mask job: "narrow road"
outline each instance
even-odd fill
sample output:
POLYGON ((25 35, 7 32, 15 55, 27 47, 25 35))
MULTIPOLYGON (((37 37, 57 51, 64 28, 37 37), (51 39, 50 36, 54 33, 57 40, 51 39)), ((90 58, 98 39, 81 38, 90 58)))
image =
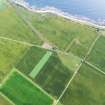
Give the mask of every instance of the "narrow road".
POLYGON ((29 21, 27 17, 23 16, 21 16, 21 14, 19 12, 18 8, 16 8, 15 4, 12 3, 8 0, 8 1, 11 7, 12 6, 15 10, 17 15, 23 20, 26 25, 28 25, 33 32, 34 33, 45 43, 47 43, 52 46, 54 47, 55 45, 50 42, 49 43, 49 39, 48 41, 46 37, 45 39, 45 37, 40 31, 35 28, 36 27, 32 25, 30 21, 29 21))

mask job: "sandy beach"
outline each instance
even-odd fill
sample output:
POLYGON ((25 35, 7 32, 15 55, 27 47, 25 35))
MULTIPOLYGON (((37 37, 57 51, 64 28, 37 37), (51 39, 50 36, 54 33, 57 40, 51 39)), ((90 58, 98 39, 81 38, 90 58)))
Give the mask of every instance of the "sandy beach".
POLYGON ((105 29, 105 26, 103 26, 93 22, 90 22, 92 21, 85 18, 79 18, 71 15, 67 13, 61 11, 53 7, 49 7, 38 9, 40 8, 36 9, 34 7, 30 7, 30 5, 23 0, 24 1, 18 0, 12 0, 13 3, 20 5, 27 9, 29 11, 37 13, 50 13, 63 17, 72 21, 77 22, 81 24, 85 24, 90 26, 93 27, 103 29, 105 29))

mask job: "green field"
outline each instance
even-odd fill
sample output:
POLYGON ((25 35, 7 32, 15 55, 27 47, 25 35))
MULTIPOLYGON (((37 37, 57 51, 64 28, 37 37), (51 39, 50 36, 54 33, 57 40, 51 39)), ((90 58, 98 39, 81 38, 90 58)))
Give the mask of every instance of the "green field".
POLYGON ((46 50, 36 47, 32 46, 26 53, 20 61, 16 64, 16 68, 27 75, 29 75, 29 74, 34 68, 40 60, 44 55, 46 52, 46 50))
POLYGON ((8 101, 8 100, 4 98, 4 97, 0 95, 0 105, 13 105, 9 102, 8 101))
POLYGON ((5 84, 4 83, 1 89, 1 92, 4 94, 10 99, 17 105, 51 105, 52 101, 53 100, 42 92, 41 91, 41 90, 36 87, 31 83, 19 74, 16 72, 14 72, 9 79, 10 80, 7 80, 5 84))
POLYGON ((17 15, 15 10, 11 6, 6 3, 2 5, 6 7, 1 11, 0 12, 0 37, 4 37, 9 38, 16 40, 28 42, 37 44, 41 44, 42 42, 34 32, 33 34, 33 32, 29 27, 29 26, 25 24, 23 20, 17 15))
POLYGON ((0 39, 0 83, 10 71, 15 64, 21 57, 22 56, 23 56, 25 52, 26 52, 29 47, 25 45, 24 45, 14 42, 6 40, 0 39))
POLYGON ((105 83, 104 85, 105 81, 105 75, 100 73, 101 72, 96 71, 95 69, 91 67, 86 64, 83 64, 82 67, 81 67, 79 72, 74 79, 70 85, 66 92, 61 100, 62 105, 105 105, 105 83))
MULTIPOLYGON (((59 56, 55 55, 51 56, 47 63, 39 73, 36 77, 35 80, 36 84, 37 83, 50 94, 54 96, 56 98, 58 98, 62 92, 66 85, 70 79, 75 70, 71 70, 70 68, 70 64, 72 68, 72 60, 68 62, 69 57, 68 60, 66 56, 65 60, 60 59, 59 56), (69 65, 69 67, 67 67, 67 62, 69 65)), ((79 66, 80 60, 78 63, 78 60, 76 64, 78 64, 79 66)))
POLYGON ((42 33, 45 38, 46 38, 60 49, 64 51, 66 48, 68 53, 69 52, 71 51, 73 54, 83 58, 88 50, 90 46, 95 39, 97 35, 96 29, 86 25, 81 24, 74 22, 71 21, 63 18, 64 17, 57 16, 53 14, 41 13, 42 14, 38 13, 33 13, 32 11, 32 13, 29 11, 25 11, 27 10, 18 7, 18 9, 16 10, 20 11, 21 9, 21 12, 18 12, 22 15, 20 16, 26 17, 29 22, 30 20, 30 22, 36 29, 42 33))
POLYGON ((101 36, 97 42, 96 43, 90 55, 87 60, 94 65, 99 68, 103 71, 105 72, 105 37, 101 36))

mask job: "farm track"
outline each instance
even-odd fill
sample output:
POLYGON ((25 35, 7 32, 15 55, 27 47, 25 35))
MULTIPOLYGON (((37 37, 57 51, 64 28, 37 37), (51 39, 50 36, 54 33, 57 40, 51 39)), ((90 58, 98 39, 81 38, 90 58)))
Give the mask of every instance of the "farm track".
POLYGON ((98 39, 100 38, 100 35, 98 35, 91 45, 87 53, 84 58, 84 60, 83 58, 80 65, 74 73, 72 77, 69 81, 62 93, 58 99, 54 104, 55 105, 57 105, 60 100, 61 98, 62 100, 62 98, 70 85, 71 85, 72 82, 78 73, 82 65, 86 60, 86 59, 91 52, 98 39))

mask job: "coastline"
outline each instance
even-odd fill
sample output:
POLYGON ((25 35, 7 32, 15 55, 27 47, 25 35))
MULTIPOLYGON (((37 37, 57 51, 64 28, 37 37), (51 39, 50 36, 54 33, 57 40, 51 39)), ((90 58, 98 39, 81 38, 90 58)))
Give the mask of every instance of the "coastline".
POLYGON ((101 25, 100 25, 97 23, 95 23, 90 20, 85 18, 81 18, 74 16, 71 15, 67 13, 61 11, 53 7, 39 8, 41 9, 37 8, 37 9, 33 7, 31 7, 28 3, 23 0, 12 0, 12 3, 14 3, 21 6, 25 8, 29 11, 37 13, 50 13, 54 14, 58 16, 60 16, 66 19, 76 22, 79 22, 77 23, 88 25, 92 27, 101 29, 105 29, 105 26, 101 25))

